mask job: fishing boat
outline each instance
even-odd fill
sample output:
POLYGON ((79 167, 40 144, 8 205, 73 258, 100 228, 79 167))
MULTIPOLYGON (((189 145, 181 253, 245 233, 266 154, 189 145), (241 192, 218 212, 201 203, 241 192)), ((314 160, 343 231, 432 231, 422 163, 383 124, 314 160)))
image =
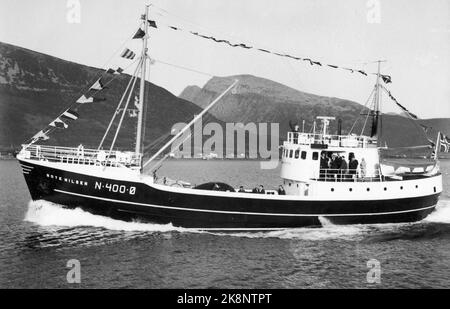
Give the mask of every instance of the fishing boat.
MULTIPOLYGON (((33 200, 45 200, 67 208, 80 208, 91 213, 122 220, 166 224, 187 228, 217 230, 266 230, 315 226, 320 226, 325 222, 336 224, 362 224, 412 222, 421 220, 434 210, 442 190, 442 180, 436 153, 432 160, 413 167, 397 166, 382 160, 380 153, 386 147, 379 144, 378 136, 381 114, 379 107, 383 76, 380 72, 379 62, 373 94, 374 109, 369 113, 372 120, 371 134, 344 134, 339 130, 332 135, 329 128, 333 117, 318 117, 322 128, 309 133, 294 126, 281 146, 281 159, 280 183, 285 191, 269 190, 253 193, 248 190, 238 190, 232 186, 216 181, 196 186, 182 181, 171 181, 164 177, 155 177, 153 167, 174 142, 236 86, 235 81, 165 145, 145 161, 143 151, 144 129, 146 104, 145 91, 146 68, 150 59, 147 53, 148 30, 154 22, 148 19, 148 5, 142 18, 142 25, 135 37, 142 40, 142 50, 135 70, 121 99, 98 148, 48 146, 39 144, 39 140, 46 140, 51 132, 65 127, 68 121, 77 120, 78 110, 83 104, 94 102, 96 97, 83 96, 56 118, 46 129, 42 130, 23 146, 17 157, 33 200), (139 79, 139 96, 134 112, 137 117, 136 142, 135 150, 125 151, 113 150, 118 132, 129 107, 133 90, 139 79), (111 145, 105 149, 105 137, 116 120, 118 125, 111 145), (348 168, 334 168, 328 161, 337 159, 350 162, 348 168), (359 165, 350 164, 355 158, 359 165)), ((103 88, 99 79, 91 88, 97 90, 103 88)), ((127 49, 121 57, 132 57, 134 53, 127 49)))

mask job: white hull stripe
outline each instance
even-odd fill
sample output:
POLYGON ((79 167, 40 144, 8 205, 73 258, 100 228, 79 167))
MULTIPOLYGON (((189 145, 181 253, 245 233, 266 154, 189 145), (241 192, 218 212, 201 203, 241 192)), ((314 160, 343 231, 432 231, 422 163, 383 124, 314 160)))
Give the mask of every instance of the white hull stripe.
POLYGON ((35 167, 24 165, 25 164, 20 164, 22 168, 32 169, 35 167))
POLYGON ((29 174, 29 172, 24 170, 23 173, 25 174, 29 174))
POLYGON ((413 212, 434 208, 435 205, 430 206, 416 209, 399 211, 388 212, 370 213, 346 214, 291 214, 269 213, 242 212, 232 211, 222 211, 202 209, 185 208, 181 207, 165 206, 155 205, 143 203, 124 201, 115 199, 105 198, 82 194, 65 191, 63 190, 55 189, 54 191, 67 194, 100 200, 119 203, 135 205, 142 206, 146 206, 156 208, 179 210, 185 211, 202 212, 216 213, 235 214, 250 215, 269 216, 280 216, 303 217, 334 217, 357 216, 363 216, 386 215, 413 212))

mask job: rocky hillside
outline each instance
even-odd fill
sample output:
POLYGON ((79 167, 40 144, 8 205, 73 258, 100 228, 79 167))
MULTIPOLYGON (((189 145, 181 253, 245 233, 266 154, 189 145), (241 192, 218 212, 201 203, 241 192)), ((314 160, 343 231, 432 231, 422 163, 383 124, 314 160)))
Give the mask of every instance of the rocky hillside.
MULTIPOLYGON (((222 78, 215 77, 208 81, 202 89, 197 86, 189 86, 181 93, 180 97, 203 107, 221 92, 229 86, 234 79, 239 79, 239 84, 232 96, 228 96, 223 102, 213 108, 211 112, 214 116, 225 122, 276 122, 280 124, 281 138, 283 139, 289 128, 289 120, 301 124, 302 120, 306 120, 306 131, 311 128, 312 120, 319 116, 333 116, 343 120, 343 133, 348 132, 358 117, 359 119, 354 128, 354 132, 360 133, 364 123, 364 118, 359 115, 364 114, 368 111, 361 105, 355 102, 331 97, 320 96, 299 91, 276 82, 270 80, 249 75, 241 75, 222 78)), ((384 142, 391 147, 395 147, 426 144, 427 141, 419 124, 421 123, 434 128, 431 133, 431 138, 435 138, 438 129, 450 135, 450 119, 435 119, 421 120, 415 123, 408 118, 398 115, 383 115, 384 142)), ((331 123, 331 131, 336 133, 337 121, 331 123)), ((369 124, 365 132, 368 133, 369 124)))
MULTIPOLYGON (((8 44, 0 43, 0 147, 17 147, 26 140, 49 123, 72 102, 81 95, 80 91, 89 87, 103 70, 78 64, 8 44)), ((118 101, 129 79, 129 75, 123 74, 113 81, 101 95, 106 101, 84 105, 79 109, 80 119, 70 124, 68 129, 61 130, 51 135, 51 139, 47 143, 54 145, 62 144, 75 146, 82 143, 88 146, 97 146, 113 114, 118 101)), ((169 132, 173 124, 188 121, 202 110, 198 106, 188 101, 178 98, 166 90, 151 83, 147 83, 149 106, 147 113, 145 145, 149 145, 162 135, 169 132)), ((120 132, 118 142, 119 147, 134 147, 136 119, 127 117, 120 132)), ((208 120, 222 123, 209 114, 208 120)))
MULTIPOLYGON (((312 120, 317 116, 336 116, 343 120, 344 129, 349 130, 353 123, 355 117, 362 111, 363 107, 355 102, 334 98, 320 96, 299 91, 273 81, 249 75, 241 75, 224 78, 213 77, 202 89, 196 86, 187 87, 180 95, 180 97, 203 107, 222 91, 227 88, 234 79, 238 79, 239 83, 233 94, 212 109, 211 113, 216 117, 225 122, 275 122, 280 123, 280 130, 285 133, 289 127, 289 120, 300 122, 304 119, 307 123, 307 127, 311 126, 312 120)), ((332 124, 332 130, 335 129, 336 124, 332 124)))

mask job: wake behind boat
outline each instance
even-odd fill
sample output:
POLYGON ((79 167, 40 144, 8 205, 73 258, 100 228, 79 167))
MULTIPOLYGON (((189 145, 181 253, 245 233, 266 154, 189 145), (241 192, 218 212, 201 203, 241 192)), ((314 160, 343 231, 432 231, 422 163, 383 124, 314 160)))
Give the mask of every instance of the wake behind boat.
MULTIPOLYGON (((373 103, 372 111, 366 115, 372 119, 371 134, 342 134, 341 130, 333 134, 329 132, 330 121, 334 121, 334 117, 318 117, 321 122, 321 129, 308 132, 294 125, 282 146, 280 185, 280 190, 260 190, 254 193, 244 188, 237 189, 224 183, 212 182, 197 186, 181 181, 173 182, 164 177, 157 177, 154 173, 161 157, 187 131, 226 95, 235 87, 238 81, 234 82, 164 146, 144 163, 143 144, 146 107, 145 84, 147 66, 151 60, 147 53, 148 27, 156 28, 156 23, 148 19, 149 15, 147 6, 142 19, 142 26, 133 38, 142 40, 142 49, 133 74, 102 139, 97 149, 86 149, 82 146, 76 147, 60 147, 35 144, 40 140, 46 140, 52 131, 65 128, 68 122, 78 119, 78 110, 85 104, 96 102, 96 93, 105 89, 101 76, 91 88, 43 130, 38 133, 25 145, 17 156, 33 200, 45 200, 71 208, 79 207, 93 213, 127 221, 147 222, 202 229, 254 229, 258 230, 315 226, 321 225, 321 217, 334 224, 354 224, 412 222, 421 220, 434 210, 442 190, 442 180, 438 164, 439 136, 435 148, 435 154, 432 159, 413 166, 396 165, 381 158, 381 151, 387 149, 380 144, 381 121, 380 104, 382 92, 387 90, 382 83, 391 80, 380 73, 380 62, 376 75, 376 82, 370 97, 373 103), (132 111, 137 116, 136 147, 131 151, 114 151, 115 142, 125 115, 132 111), (139 87, 139 96, 133 109, 129 108, 134 92, 139 87), (111 145, 104 150, 107 133, 114 133, 111 145), (114 122, 118 122, 116 132, 112 130, 114 122)), ((130 60, 137 55, 127 48, 121 56, 130 60)), ((119 70, 108 70, 105 75, 121 74, 119 70)))

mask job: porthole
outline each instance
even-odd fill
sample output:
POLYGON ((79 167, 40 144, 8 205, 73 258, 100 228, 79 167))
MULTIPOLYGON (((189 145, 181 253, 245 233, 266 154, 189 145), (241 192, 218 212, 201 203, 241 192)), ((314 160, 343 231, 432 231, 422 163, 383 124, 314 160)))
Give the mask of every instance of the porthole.
POLYGON ((368 193, 370 190, 370 188, 367 188, 368 193))
POLYGON ((434 187, 434 191, 436 194, 437 189, 436 191, 436 187, 434 187))
POLYGON ((289 183, 289 186, 291 186, 291 183, 289 183))
POLYGON ((403 190, 403 186, 401 186, 400 189, 403 190))
POLYGON ((384 191, 387 191, 387 187, 384 187, 384 191))
POLYGON ((418 186, 418 185, 416 185, 415 187, 417 190, 418 186))
POLYGON ((334 188, 331 188, 331 192, 334 192, 334 188))
POLYGON ((352 192, 354 190, 351 188, 349 188, 349 191, 352 192))

